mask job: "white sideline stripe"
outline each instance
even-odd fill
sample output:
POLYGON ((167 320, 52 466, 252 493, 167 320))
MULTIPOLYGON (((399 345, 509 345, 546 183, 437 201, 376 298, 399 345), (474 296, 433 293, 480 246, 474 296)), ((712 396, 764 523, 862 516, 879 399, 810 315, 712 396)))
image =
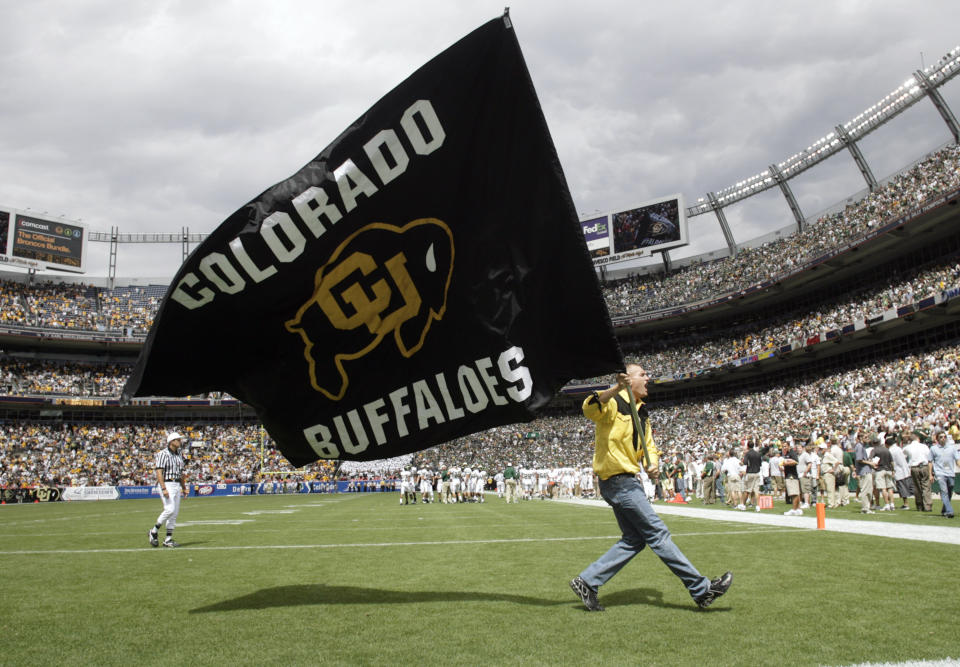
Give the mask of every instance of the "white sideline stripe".
MULTIPOLYGON (((192 551, 266 550, 356 548, 375 548, 421 546, 445 546, 551 542, 570 542, 594 540, 620 540, 620 535, 603 536, 562 537, 548 538, 512 538, 480 540, 462 540, 399 542, 278 545, 219 546, 203 547, 181 547, 192 551)), ((154 550, 150 547, 134 548, 55 550, 28 550, 0 551, 0 556, 9 555, 48 555, 114 553, 136 553, 154 550)), ((717 531, 686 533, 674 533, 673 537, 686 537, 770 533, 807 531, 807 529, 788 529, 777 530, 761 529, 733 531, 717 531)))
MULTIPOLYGON (((851 519, 840 519, 828 517, 825 522, 825 531, 829 531, 960 545, 960 530, 952 526, 929 526, 883 521, 863 521, 851 519)), ((784 516, 779 511, 743 512, 701 508, 679 505, 654 504, 654 509, 658 515, 673 515, 691 518, 784 527, 816 529, 816 518, 812 516, 784 516)), ((564 499, 559 502, 588 506, 608 508, 605 502, 598 500, 564 499)), ((933 521, 947 521, 936 516, 933 521)))
MULTIPOLYGON (((123 511, 77 516, 65 516, 5 522, 0 523, 0 528, 22 525, 59 521, 73 521, 79 519, 98 518, 114 516, 126 516, 130 514, 156 514, 155 509, 147 510, 138 509, 131 511, 123 511)), ((38 505, 27 504, 23 507, 34 507, 38 505)), ((5 506, 10 508, 10 505, 5 506)), ((46 505, 52 505, 52 503, 46 505)))
POLYGON ((227 525, 231 526, 240 525, 247 523, 253 523, 256 521, 252 519, 221 519, 217 520, 199 520, 180 522, 176 523, 178 528, 183 527, 219 525, 227 525))

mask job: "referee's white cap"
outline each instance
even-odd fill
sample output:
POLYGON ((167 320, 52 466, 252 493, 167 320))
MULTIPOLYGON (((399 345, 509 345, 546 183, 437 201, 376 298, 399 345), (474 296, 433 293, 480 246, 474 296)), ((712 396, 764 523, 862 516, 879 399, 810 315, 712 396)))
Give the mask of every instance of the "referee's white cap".
POLYGON ((168 444, 174 440, 181 439, 182 439, 182 436, 178 433, 174 431, 167 433, 167 442, 168 444))

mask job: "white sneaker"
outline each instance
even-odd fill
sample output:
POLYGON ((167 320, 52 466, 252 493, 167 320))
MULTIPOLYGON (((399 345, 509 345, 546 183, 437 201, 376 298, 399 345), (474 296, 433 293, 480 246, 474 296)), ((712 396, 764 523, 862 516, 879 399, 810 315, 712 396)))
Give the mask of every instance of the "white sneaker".
POLYGON ((759 506, 758 505, 755 509, 756 512, 760 512, 761 510, 759 506))
POLYGON ((738 506, 737 504, 737 509, 741 511, 745 511, 745 509, 746 509, 744 504, 739 504, 738 506))
POLYGON ((808 503, 803 503, 800 505, 800 509, 806 509, 810 507, 808 503))
POLYGON ((799 509, 793 510, 794 515, 797 516, 801 516, 804 514, 803 513, 802 509, 801 509, 797 508, 799 509))

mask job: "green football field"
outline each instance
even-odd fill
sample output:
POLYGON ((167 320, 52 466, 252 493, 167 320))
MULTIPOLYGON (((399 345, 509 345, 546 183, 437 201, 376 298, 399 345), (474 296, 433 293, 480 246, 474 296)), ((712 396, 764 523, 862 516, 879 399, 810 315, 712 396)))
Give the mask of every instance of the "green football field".
POLYGON ((0 664, 360 664, 470 664, 831 665, 960 657, 955 624, 960 612, 956 570, 960 549, 944 544, 665 516, 678 544, 702 572, 712 577, 733 569, 735 585, 707 611, 698 610, 679 582, 651 552, 643 552, 600 591, 606 613, 586 613, 566 582, 610 546, 619 534, 610 509, 534 501, 509 506, 492 496, 483 504, 399 506, 397 494, 184 499, 176 536, 181 549, 150 548, 146 534, 160 510, 159 500, 40 504, 0 507, 0 664))

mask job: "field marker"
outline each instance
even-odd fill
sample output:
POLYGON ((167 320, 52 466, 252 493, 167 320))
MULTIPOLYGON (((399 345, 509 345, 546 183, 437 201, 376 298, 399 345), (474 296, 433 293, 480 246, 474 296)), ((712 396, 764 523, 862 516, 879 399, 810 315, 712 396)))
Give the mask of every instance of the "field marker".
POLYGON ((177 522, 177 527, 186 527, 204 525, 240 525, 246 523, 253 523, 254 519, 223 519, 221 520, 201 520, 182 522, 177 522))
MULTIPOLYGON (((513 538, 474 540, 457 540, 398 542, 320 544, 284 545, 253 545, 205 546, 191 547, 185 544, 183 549, 191 551, 219 551, 317 549, 411 547, 426 546, 451 546, 497 544, 527 543, 571 542, 598 540, 610 541, 620 539, 620 535, 531 538, 513 538)), ((155 551, 148 547, 133 548, 54 550, 28 550, 0 551, 0 556, 9 555, 46 555, 116 553, 168 553, 164 551, 155 551)), ((795 529, 760 529, 733 531, 714 531, 683 533, 673 533, 673 537, 689 537, 746 534, 764 534, 790 532, 810 532, 807 528, 795 529)))

